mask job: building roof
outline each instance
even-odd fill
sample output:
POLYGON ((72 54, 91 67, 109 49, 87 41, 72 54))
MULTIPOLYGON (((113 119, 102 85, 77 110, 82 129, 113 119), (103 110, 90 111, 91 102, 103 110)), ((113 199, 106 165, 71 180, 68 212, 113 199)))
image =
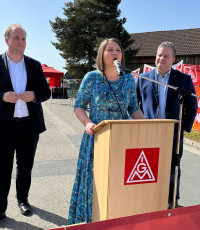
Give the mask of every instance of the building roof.
POLYGON ((136 57, 149 57, 156 56, 157 49, 160 44, 165 41, 169 41, 173 43, 175 45, 176 49, 176 55, 193 55, 200 54, 200 28, 197 28, 193 29, 175 30, 165 31, 147 32, 141 33, 137 33, 131 34, 132 39, 136 40, 135 41, 131 47, 132 48, 139 48, 139 50, 137 54, 136 53, 136 57))

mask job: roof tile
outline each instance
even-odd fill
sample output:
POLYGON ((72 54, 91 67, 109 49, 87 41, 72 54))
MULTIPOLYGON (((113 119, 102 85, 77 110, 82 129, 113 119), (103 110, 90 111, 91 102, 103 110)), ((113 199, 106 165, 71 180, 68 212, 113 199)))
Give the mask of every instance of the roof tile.
POLYGON ((193 29, 178 30, 162 31, 149 32, 139 33, 135 33, 130 36, 136 41, 132 44, 131 48, 139 48, 139 52, 135 55, 138 57, 146 56, 144 57, 151 56, 155 56, 157 51, 157 47, 163 42, 165 41, 169 41, 173 43, 175 45, 176 49, 176 55, 193 55, 200 54, 200 28, 197 28, 193 29))

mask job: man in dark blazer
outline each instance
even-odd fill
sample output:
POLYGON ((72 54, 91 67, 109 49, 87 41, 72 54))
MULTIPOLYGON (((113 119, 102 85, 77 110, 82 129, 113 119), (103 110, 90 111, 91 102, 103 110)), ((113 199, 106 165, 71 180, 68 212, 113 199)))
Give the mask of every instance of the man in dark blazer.
MULTIPOLYGON (((172 89, 150 81, 138 77, 136 80, 136 87, 137 91, 138 101, 143 112, 147 119, 153 119, 157 118, 164 119, 175 119, 179 120, 179 114, 180 108, 179 101, 178 92, 172 89)), ((171 68, 173 63, 175 60, 176 51, 174 45, 170 42, 163 42, 158 48, 155 62, 156 68, 143 74, 142 75, 148 78, 167 84, 185 89, 195 94, 194 86, 190 76, 178 71, 171 68)), ((182 156, 183 150, 183 132, 185 131, 190 132, 192 128, 193 124, 197 111, 197 101, 196 97, 190 96, 186 96, 184 100, 182 118, 182 125, 180 142, 179 161, 177 188, 176 201, 176 207, 179 207, 178 203, 178 199, 180 198, 179 192, 180 180, 180 160, 182 156)), ((177 123, 175 126, 174 135, 172 155, 171 174, 170 180, 169 199, 169 207, 172 208, 173 195, 174 179, 176 159, 178 127, 177 123)), ((164 136, 163 139, 164 142, 164 136)))
POLYGON ((16 150, 16 162, 17 166, 16 171, 16 195, 21 213, 25 215, 31 214, 31 207, 28 201, 28 195, 31 183, 31 174, 37 145, 39 138, 39 134, 46 130, 45 126, 43 113, 41 103, 42 102, 50 98, 50 91, 42 70, 41 64, 37 61, 24 55, 26 44, 26 33, 22 26, 17 24, 9 26, 5 32, 5 41, 7 44, 8 48, 6 52, 0 56, 0 220, 6 217, 7 199, 10 187, 13 164, 14 153, 16 150))

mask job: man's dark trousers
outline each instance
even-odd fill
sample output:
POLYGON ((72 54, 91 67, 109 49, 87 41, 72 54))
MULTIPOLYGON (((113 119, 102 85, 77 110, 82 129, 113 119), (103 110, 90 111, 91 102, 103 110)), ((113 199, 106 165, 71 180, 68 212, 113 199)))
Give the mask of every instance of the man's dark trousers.
MULTIPOLYGON (((175 125, 175 134, 173 142, 172 155, 171 170, 170 179, 169 196, 169 202, 170 204, 173 200, 174 190, 174 183, 175 169, 177 162, 177 134, 178 132, 177 125, 175 125)), ((179 147, 178 164, 178 172, 177 187, 176 196, 176 200, 177 202, 179 198, 180 200, 180 183, 181 171, 180 164, 183 153, 183 130, 181 130, 180 143, 179 147)))
POLYGON ((7 199, 10 187, 11 181, 12 171, 13 165, 14 153, 16 150, 16 166, 17 164, 16 173, 16 185, 17 197, 18 201, 22 201, 22 202, 27 200, 30 187, 31 183, 31 174, 37 145, 39 138, 39 134, 35 134, 33 131, 28 117, 22 119, 17 119, 13 118, 13 122, 11 131, 8 135, 0 136, 0 213, 5 212, 7 208, 7 199))

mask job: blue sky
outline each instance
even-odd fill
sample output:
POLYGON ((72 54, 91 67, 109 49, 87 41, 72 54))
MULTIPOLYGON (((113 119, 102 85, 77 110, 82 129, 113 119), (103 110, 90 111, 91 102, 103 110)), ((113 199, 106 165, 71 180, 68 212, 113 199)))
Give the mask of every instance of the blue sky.
MULTIPOLYGON (((4 39, 4 33, 8 25, 16 23, 22 24, 27 33, 27 46, 25 54, 39 60, 42 64, 46 64, 55 68, 60 71, 67 72, 62 68, 66 65, 64 59, 59 55, 59 51, 51 44, 51 41, 56 41, 55 35, 52 31, 48 20, 54 21, 56 16, 64 18, 62 7, 64 7, 64 3, 69 2, 65 0, 10 0, 1 2, 0 11, 0 53, 3 53, 7 48, 4 39)), ((134 33, 181 29, 200 28, 200 0, 192 0, 188 1, 184 0, 152 0, 154 1, 146 0, 122 0, 119 6, 121 13, 121 17, 126 17, 127 21, 124 26, 129 33, 134 33)))

